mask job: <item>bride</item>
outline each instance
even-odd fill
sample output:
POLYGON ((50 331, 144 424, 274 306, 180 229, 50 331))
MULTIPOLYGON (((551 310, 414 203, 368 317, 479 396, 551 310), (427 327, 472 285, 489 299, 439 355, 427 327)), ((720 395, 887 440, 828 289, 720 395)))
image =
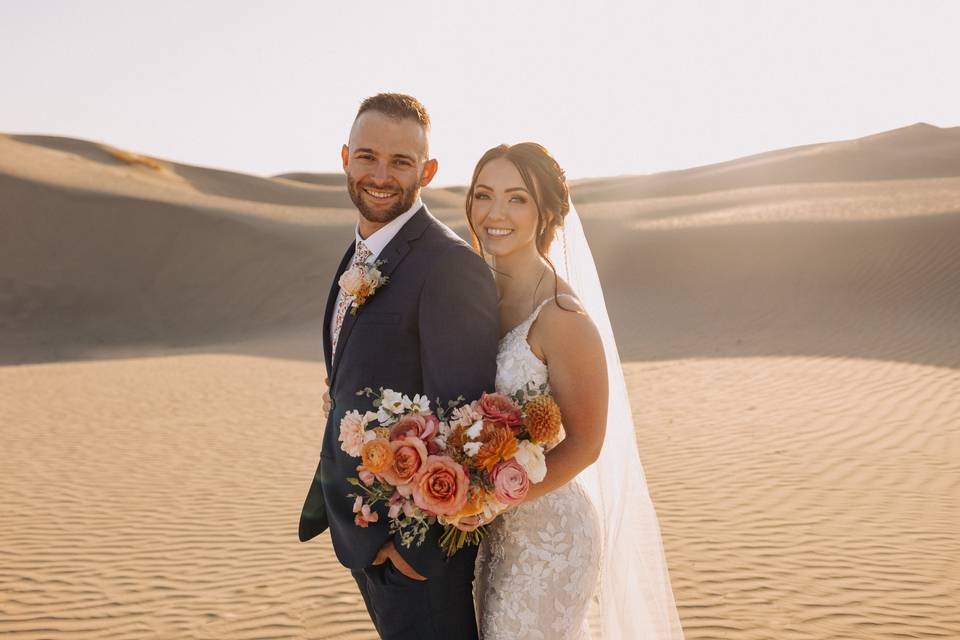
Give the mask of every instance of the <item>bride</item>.
POLYGON ((670 586, 657 523, 640 464, 625 384, 596 269, 579 220, 571 205, 564 172, 545 148, 532 142, 492 148, 478 161, 466 199, 467 218, 477 247, 494 269, 499 295, 500 338, 496 384, 498 392, 511 394, 529 382, 548 385, 563 415, 564 436, 547 454, 547 473, 541 482, 532 484, 525 500, 490 522, 479 516, 461 527, 486 526, 487 532, 478 556, 475 595, 481 637, 486 640, 589 638, 588 617, 592 603, 597 604, 603 640, 683 638, 670 586))

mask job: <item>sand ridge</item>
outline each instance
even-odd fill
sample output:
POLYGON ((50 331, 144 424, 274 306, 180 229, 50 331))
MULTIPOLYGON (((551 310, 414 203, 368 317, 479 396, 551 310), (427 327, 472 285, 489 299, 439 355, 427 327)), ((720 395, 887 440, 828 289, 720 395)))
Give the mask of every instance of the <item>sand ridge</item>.
MULTIPOLYGON (((690 639, 960 638, 960 514, 956 499, 960 473, 960 141, 957 130, 917 125, 867 138, 789 149, 681 172, 577 181, 573 191, 598 263, 627 375, 641 453, 658 513, 682 622, 690 639)), ((296 521, 321 443, 321 316, 333 269, 352 236, 353 214, 340 176, 303 173, 261 178, 121 154, 100 143, 39 136, 0 136, 0 424, 5 456, 0 488, 0 635, 16 638, 375 638, 353 581, 335 559, 327 535, 305 545, 296 541, 296 521)), ((464 234, 461 187, 426 192, 433 212, 464 234)))

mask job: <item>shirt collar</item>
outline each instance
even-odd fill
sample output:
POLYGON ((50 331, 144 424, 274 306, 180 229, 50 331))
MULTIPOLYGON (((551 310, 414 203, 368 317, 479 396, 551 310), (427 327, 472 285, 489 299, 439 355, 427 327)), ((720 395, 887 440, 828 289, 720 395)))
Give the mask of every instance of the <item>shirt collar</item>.
POLYGON ((361 238, 359 231, 359 224, 355 230, 355 242, 358 243, 362 241, 371 254, 367 261, 369 263, 375 261, 381 252, 405 224, 423 205, 421 198, 418 197, 410 209, 376 231, 365 239, 361 238))

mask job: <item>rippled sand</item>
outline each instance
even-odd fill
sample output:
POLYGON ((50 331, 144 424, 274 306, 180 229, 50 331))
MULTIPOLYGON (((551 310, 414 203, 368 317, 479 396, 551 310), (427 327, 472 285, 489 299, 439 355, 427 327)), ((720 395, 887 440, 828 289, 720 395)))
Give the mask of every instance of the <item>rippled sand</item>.
MULTIPOLYGON (((690 640, 960 638, 960 243, 960 134, 920 125, 860 140, 800 148, 683 172, 580 182, 573 191, 595 251, 623 358, 648 482, 658 510, 681 619, 690 640)), ((352 578, 336 561, 326 534, 306 545, 296 541, 299 510, 317 459, 321 437, 320 315, 333 269, 352 233, 349 203, 336 176, 258 178, 161 162, 158 169, 124 164, 95 144, 56 138, 0 138, 0 248, 0 636, 27 639, 375 638, 352 578)), ((432 210, 462 231, 458 190, 427 193, 432 210)))

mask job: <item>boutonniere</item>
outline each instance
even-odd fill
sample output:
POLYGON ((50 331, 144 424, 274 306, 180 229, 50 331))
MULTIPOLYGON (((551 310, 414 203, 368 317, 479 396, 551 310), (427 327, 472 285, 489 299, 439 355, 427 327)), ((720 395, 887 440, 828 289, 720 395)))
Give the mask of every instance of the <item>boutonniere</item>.
POLYGON ((367 301, 377 290, 388 282, 389 277, 382 274, 379 268, 386 260, 378 260, 371 265, 366 263, 356 264, 342 274, 339 280, 339 285, 344 292, 354 298, 351 304, 351 315, 356 315, 357 309, 367 301))

